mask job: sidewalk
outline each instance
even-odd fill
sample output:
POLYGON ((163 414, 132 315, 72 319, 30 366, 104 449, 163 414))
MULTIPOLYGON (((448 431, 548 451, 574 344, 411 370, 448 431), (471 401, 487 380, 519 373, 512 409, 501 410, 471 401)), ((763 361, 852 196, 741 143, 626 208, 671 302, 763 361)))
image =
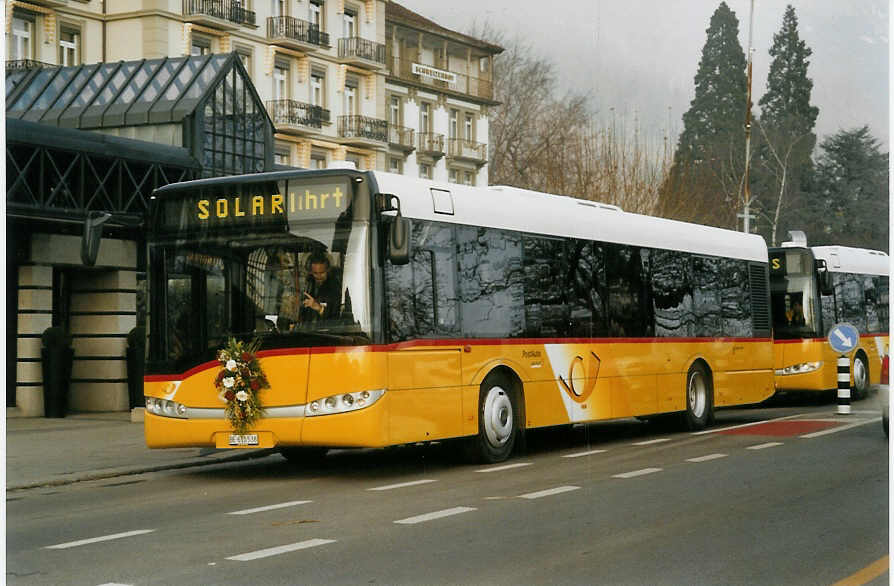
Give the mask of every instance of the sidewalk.
POLYGON ((192 467, 265 456, 273 452, 265 449, 237 450, 220 450, 209 448, 188 448, 151 450, 145 446, 142 422, 131 422, 131 413, 90 413, 70 414, 64 418, 26 418, 6 417, 6 489, 11 490, 64 484, 168 469, 192 467))

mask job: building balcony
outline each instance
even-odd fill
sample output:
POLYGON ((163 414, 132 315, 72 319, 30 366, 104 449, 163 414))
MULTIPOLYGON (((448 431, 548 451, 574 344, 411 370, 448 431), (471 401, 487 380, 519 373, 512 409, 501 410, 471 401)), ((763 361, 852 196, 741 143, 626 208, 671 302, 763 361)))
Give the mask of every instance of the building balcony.
POLYGON ((417 153, 440 159, 445 153, 444 144, 444 135, 437 133, 419 133, 418 138, 417 153))
POLYGON ((463 160, 473 162, 480 165, 487 162, 487 145, 469 140, 456 138, 448 139, 448 157, 459 160, 463 160))
POLYGON ((287 99, 268 101, 266 106, 277 131, 288 134, 302 134, 320 130, 324 123, 330 123, 330 111, 321 107, 310 104, 287 99))
POLYGON ((366 69, 377 70, 385 68, 386 56, 386 48, 384 44, 371 41, 358 37, 352 37, 348 38, 340 38, 338 44, 338 61, 343 64, 354 65, 366 69))
POLYGON ((343 143, 370 148, 383 147, 389 140, 388 121, 358 115, 338 116, 338 135, 343 143))
POLYGON ((289 48, 310 52, 329 47, 329 33, 321 32, 318 25, 289 16, 267 17, 267 38, 273 44, 289 48))
POLYGON ((411 82, 421 87, 428 87, 437 90, 447 91, 484 100, 493 101, 494 97, 492 81, 419 63, 412 60, 392 56, 387 61, 389 75, 404 81, 411 82))
POLYGON ((15 71, 23 71, 40 68, 55 67, 59 65, 28 59, 23 60, 6 60, 6 71, 7 73, 15 71))
POLYGON ((388 141, 389 145, 405 152, 412 152, 415 148, 415 144, 414 139, 415 131, 411 128, 390 124, 388 126, 388 141))
POLYGON ((234 0, 183 0, 183 14, 187 22, 200 24, 223 30, 235 30, 244 25, 256 26, 256 13, 243 7, 242 3, 234 0))

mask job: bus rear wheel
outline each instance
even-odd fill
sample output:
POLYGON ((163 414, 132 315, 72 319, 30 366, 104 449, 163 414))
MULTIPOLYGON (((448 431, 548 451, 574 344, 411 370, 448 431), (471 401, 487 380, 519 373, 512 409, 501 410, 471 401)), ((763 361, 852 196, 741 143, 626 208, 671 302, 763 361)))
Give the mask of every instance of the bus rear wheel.
POLYGON ((516 396, 510 382, 505 376, 498 374, 491 374, 482 383, 479 395, 478 422, 478 434, 473 439, 471 446, 471 455, 477 460, 487 463, 495 463, 504 461, 510 456, 518 436, 518 408, 516 396))
POLYGON ((686 409, 683 415, 684 424, 688 430, 697 431, 704 429, 710 424, 713 418, 713 388, 711 379, 705 367, 699 363, 691 365, 686 378, 686 409))

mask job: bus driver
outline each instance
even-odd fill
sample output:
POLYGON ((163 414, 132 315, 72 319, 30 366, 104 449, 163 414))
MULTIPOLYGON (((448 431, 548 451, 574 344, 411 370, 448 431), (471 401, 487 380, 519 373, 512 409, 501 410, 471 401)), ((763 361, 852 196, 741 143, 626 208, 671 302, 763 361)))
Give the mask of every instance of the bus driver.
POLYGON ((328 256, 324 251, 312 253, 308 261, 309 269, 308 285, 299 301, 301 306, 299 321, 306 323, 312 323, 316 321, 330 319, 338 315, 340 300, 340 287, 336 280, 331 277, 331 265, 328 256))

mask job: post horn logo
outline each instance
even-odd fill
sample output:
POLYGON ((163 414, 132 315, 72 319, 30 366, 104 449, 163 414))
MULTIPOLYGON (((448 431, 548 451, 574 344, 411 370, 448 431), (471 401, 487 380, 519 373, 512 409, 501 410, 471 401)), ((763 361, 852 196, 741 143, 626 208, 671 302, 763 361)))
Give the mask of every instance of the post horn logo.
POLYGON ((601 363, 601 360, 592 350, 586 358, 580 355, 575 356, 570 363, 568 372, 567 379, 559 375, 559 380, 562 387, 571 399, 579 403, 583 403, 591 395, 595 388, 601 363))

